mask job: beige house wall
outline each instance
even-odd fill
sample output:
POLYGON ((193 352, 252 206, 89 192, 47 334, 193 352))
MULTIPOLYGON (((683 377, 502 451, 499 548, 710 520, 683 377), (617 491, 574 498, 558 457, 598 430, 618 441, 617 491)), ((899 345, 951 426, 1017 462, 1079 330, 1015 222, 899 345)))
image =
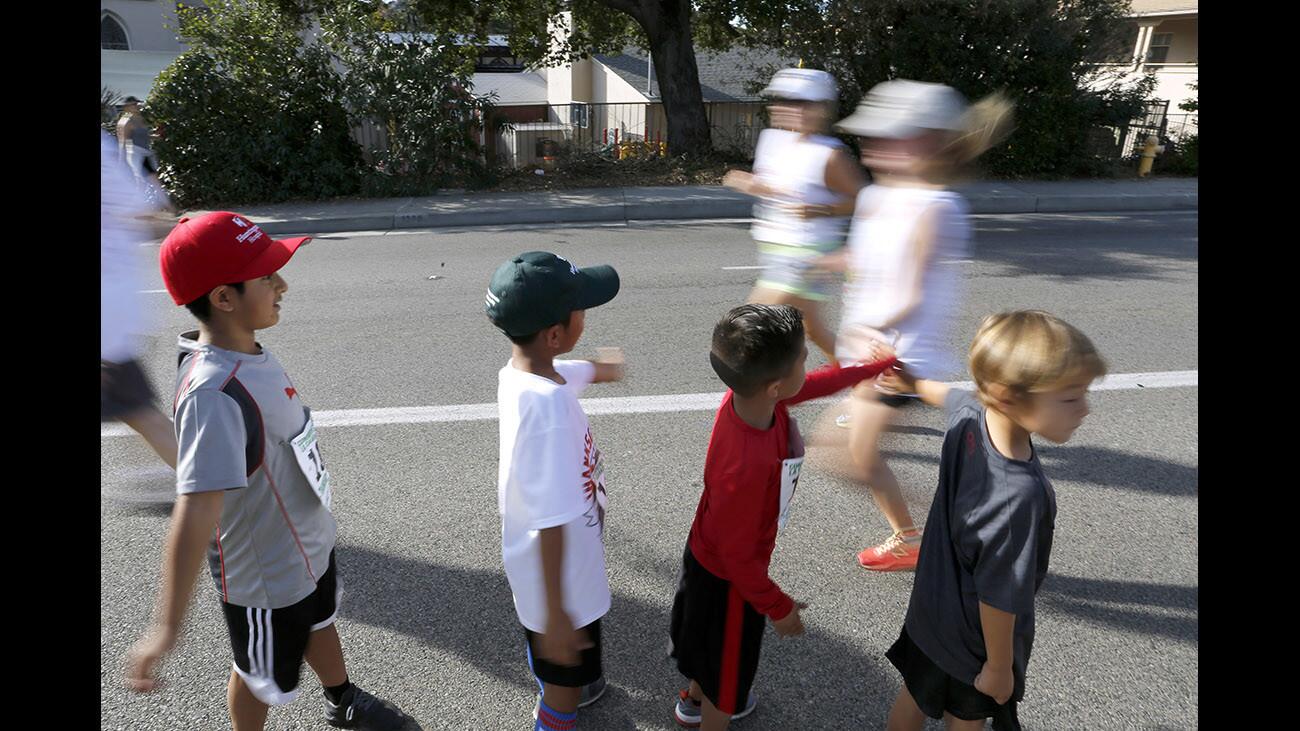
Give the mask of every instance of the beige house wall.
POLYGON ((1124 72, 1122 78, 1127 82, 1134 83, 1148 73, 1154 73, 1156 84, 1151 98, 1169 101, 1168 115, 1182 115, 1189 114, 1178 107, 1180 103, 1199 95, 1187 86, 1198 80, 1199 69, 1197 63, 1199 56, 1199 19, 1195 16, 1176 16, 1171 17, 1149 17, 1135 18, 1134 23, 1137 28, 1134 56, 1138 59, 1145 58, 1152 36, 1157 33, 1173 33, 1166 63, 1160 64, 1130 63, 1102 64, 1099 68, 1103 70, 1124 72))
POLYGON ((592 69, 593 102, 602 102, 622 104, 636 103, 643 104, 648 101, 643 89, 637 89, 607 66, 598 62, 592 62, 592 69))
POLYGON ((1170 19, 1161 21, 1154 29, 1154 33, 1172 33, 1173 37, 1166 63, 1195 63, 1198 59, 1198 30, 1199 26, 1198 19, 1170 19))

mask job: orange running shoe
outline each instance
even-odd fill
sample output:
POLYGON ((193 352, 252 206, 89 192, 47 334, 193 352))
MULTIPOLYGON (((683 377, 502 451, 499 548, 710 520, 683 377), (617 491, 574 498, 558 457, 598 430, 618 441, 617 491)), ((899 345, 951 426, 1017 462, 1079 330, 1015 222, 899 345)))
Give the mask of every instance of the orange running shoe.
POLYGON ((921 532, 913 530, 897 532, 880 545, 865 549, 858 554, 858 562, 866 569, 884 572, 914 570, 917 564, 921 542, 921 532), (911 536, 904 537, 904 532, 915 534, 911 536))

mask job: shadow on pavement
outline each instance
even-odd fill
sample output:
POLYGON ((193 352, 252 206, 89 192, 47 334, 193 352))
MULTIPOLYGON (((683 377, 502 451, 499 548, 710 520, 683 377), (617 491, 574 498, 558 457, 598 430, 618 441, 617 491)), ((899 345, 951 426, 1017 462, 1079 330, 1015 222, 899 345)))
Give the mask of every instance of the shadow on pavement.
MULTIPOLYGON (((456 568, 387 554, 354 545, 339 545, 338 561, 350 594, 366 600, 343 603, 346 619, 388 629, 452 653, 482 671, 514 685, 530 697, 536 687, 526 667, 522 632, 515 615, 509 588, 503 572, 456 568)), ((870 657, 863 648, 818 631, 794 641, 780 641, 769 629, 755 687, 761 703, 748 725, 752 728, 864 728, 883 717, 893 699, 894 678, 885 658, 870 657), (810 727, 809 708, 835 709, 832 718, 819 719, 810 727), (867 702, 864 690, 890 689, 867 702)), ((582 712, 580 728, 627 729, 673 725, 671 706, 684 682, 667 654, 668 602, 675 587, 664 584, 665 607, 616 593, 604 624, 604 665, 611 687, 605 699, 582 712)), ((529 720, 530 704, 519 703, 520 721, 529 720)))
POLYGON ((1198 587, 1088 578, 1048 574, 1037 599, 1048 607, 1074 616, 1145 635, 1159 636, 1185 643, 1196 644, 1199 638, 1198 587))

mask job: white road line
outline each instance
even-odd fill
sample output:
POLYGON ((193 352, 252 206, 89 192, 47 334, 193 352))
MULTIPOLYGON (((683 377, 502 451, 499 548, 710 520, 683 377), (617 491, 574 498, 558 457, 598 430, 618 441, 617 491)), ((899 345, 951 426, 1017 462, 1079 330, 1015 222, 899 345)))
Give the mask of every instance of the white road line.
MULTIPOLYGON (((745 266, 726 266, 720 268, 723 270, 756 270, 766 268, 762 265, 747 265, 745 266)), ((951 265, 962 264, 971 264, 975 261, 971 259, 966 259, 964 260, 950 260, 939 262, 941 264, 951 265)))
MULTIPOLYGON (((493 403, 323 411, 313 411, 313 419, 318 427, 332 427, 456 422, 461 421, 489 421, 497 418, 497 405, 493 403)), ((683 412, 716 410, 720 404, 723 392, 581 399, 586 414, 593 415, 683 412)), ((1198 370, 1115 374, 1092 386, 1093 391, 1130 390, 1190 387, 1198 387, 1198 370)), ((101 438, 127 436, 133 433, 127 426, 119 424, 101 425, 101 438)), ((952 386, 969 389, 973 387, 972 382, 953 382, 952 386)), ((838 396, 820 402, 835 400, 838 396)))

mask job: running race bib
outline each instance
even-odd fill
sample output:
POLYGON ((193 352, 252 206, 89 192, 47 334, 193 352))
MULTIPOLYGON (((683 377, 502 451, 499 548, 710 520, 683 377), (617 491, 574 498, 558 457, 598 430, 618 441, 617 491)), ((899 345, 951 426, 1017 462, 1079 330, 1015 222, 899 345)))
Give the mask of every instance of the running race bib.
POLYGON ((778 530, 783 529, 788 519, 791 501, 797 486, 802 466, 805 458, 801 456, 794 458, 787 459, 782 462, 780 504, 780 511, 778 519, 778 530))
POLYGON ((778 526, 778 530, 783 529, 788 519, 791 501, 797 487, 805 456, 805 449, 797 420, 790 415, 789 422, 788 453, 792 456, 782 461, 778 526))
POLYGON ((290 441, 300 468, 320 500, 327 510, 331 510, 332 495, 330 485, 330 477, 321 457, 314 423, 308 410, 308 419, 303 431, 290 441))

